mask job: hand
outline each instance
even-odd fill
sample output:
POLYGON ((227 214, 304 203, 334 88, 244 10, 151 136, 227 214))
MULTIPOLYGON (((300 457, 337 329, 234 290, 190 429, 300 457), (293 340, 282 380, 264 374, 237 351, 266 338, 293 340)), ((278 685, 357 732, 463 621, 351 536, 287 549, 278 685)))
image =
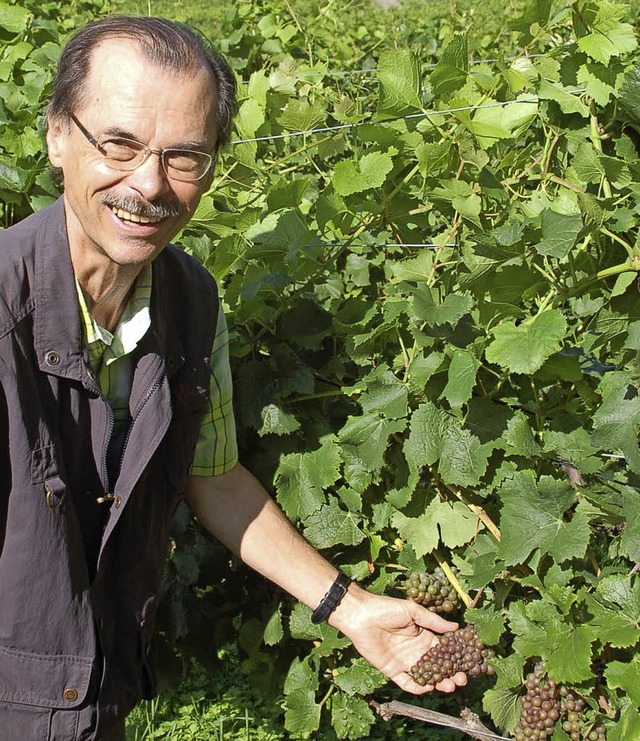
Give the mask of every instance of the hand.
POLYGON ((460 672, 450 678, 443 680, 436 685, 421 686, 414 681, 408 672, 439 638, 431 631, 442 633, 456 630, 457 624, 448 621, 407 599, 398 599, 371 594, 352 585, 328 621, 351 639, 354 646, 362 656, 404 690, 413 694, 424 694, 435 689, 442 692, 452 692, 459 686, 464 686, 467 681, 466 674, 460 672))

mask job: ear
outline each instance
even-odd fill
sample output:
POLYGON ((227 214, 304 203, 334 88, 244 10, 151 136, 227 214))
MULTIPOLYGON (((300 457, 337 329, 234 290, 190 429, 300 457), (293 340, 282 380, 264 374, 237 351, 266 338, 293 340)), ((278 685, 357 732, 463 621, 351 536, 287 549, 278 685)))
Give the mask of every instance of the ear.
POLYGON ((62 167, 63 156, 69 135, 68 127, 65 122, 60 120, 60 118, 49 115, 46 136, 47 147, 49 160, 54 167, 62 167))

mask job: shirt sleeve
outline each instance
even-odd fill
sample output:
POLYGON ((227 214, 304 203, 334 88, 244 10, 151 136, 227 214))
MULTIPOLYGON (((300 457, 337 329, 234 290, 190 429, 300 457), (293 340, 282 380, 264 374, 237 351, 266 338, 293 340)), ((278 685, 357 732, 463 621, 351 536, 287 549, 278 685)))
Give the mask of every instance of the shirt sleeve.
POLYGON ((210 476, 222 474, 234 467, 238 461, 238 453, 233 405, 233 393, 231 372, 229 362, 228 333, 225 315, 220 305, 216 331, 211 358, 210 400, 201 427, 190 474, 197 476, 210 476))

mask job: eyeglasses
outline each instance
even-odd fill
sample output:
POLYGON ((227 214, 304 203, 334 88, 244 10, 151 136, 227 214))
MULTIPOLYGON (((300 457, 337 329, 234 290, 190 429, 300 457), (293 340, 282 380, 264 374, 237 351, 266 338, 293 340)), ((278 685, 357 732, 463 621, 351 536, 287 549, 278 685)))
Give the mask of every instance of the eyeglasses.
POLYGON ((164 171, 168 177, 180 181, 198 181, 206 175, 214 162, 214 156, 208 153, 196 150, 172 148, 160 149, 152 148, 138 141, 108 134, 103 134, 96 138, 90 134, 73 113, 69 112, 70 117, 89 142, 98 149, 105 159, 108 166, 114 170, 127 172, 135 170, 143 164, 152 153, 159 155, 164 171))

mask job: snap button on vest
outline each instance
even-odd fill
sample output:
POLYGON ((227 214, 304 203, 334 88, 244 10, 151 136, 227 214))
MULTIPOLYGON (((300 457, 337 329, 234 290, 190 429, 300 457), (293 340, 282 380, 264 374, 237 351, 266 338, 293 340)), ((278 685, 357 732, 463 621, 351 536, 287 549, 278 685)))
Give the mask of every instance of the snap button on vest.
POLYGON ((57 366, 60 362, 60 356, 57 352, 53 351, 46 352, 45 360, 46 364, 52 367, 57 366))
POLYGON ((118 509, 121 507, 122 503, 122 497, 120 496, 115 497, 114 506, 117 510, 118 509))
POLYGON ((48 489, 45 494, 45 500, 48 507, 52 509, 57 509, 62 505, 65 495, 65 491, 60 495, 53 492, 48 489))
POLYGON ((63 693, 64 699, 69 702, 75 702, 78 697, 78 693, 77 689, 73 688, 66 688, 63 693))

